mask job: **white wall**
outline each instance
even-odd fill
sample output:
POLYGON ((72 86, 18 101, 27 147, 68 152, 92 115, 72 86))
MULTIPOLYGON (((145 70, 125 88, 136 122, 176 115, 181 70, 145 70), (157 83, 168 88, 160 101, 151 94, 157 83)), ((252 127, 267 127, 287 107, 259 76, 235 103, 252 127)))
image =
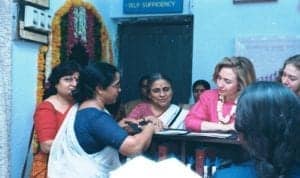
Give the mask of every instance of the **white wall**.
POLYGON ((10 132, 9 134, 10 129, 11 109, 11 105, 12 101, 11 100, 12 94, 11 90, 12 88, 11 84, 12 72, 11 73, 12 67, 11 61, 12 55, 11 56, 12 45, 12 29, 11 6, 11 2, 9 1, 0 0, 1 5, 0 8, 0 15, 1 19, 0 24, 1 28, 0 29, 0 85, 0 143, 0 177, 10 177, 10 166, 9 162, 10 154, 9 148, 10 140, 10 132))

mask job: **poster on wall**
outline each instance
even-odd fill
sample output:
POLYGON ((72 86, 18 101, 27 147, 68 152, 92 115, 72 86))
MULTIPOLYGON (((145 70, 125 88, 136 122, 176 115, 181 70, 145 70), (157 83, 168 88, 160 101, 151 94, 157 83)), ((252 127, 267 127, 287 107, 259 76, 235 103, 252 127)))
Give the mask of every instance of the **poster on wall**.
POLYGON ((239 37, 235 39, 235 56, 244 56, 250 59, 253 63, 256 71, 256 75, 258 80, 270 81, 274 81, 278 75, 278 73, 284 62, 287 58, 300 53, 300 36, 259 36, 254 37, 239 37))

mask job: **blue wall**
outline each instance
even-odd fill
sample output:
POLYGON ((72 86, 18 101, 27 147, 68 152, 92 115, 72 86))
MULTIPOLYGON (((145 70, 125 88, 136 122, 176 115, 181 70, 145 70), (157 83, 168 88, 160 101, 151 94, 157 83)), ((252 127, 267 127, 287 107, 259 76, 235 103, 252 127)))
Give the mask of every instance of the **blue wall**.
POLYGON ((294 36, 300 34, 300 23, 299 19, 300 13, 298 0, 290 0, 273 2, 237 4, 233 5, 232 0, 194 0, 193 2, 194 8, 192 9, 194 16, 194 39, 193 62, 193 82, 199 78, 204 78, 211 82, 212 82, 212 74, 216 63, 226 56, 232 56, 235 54, 234 41, 236 37, 250 36, 257 36, 290 35, 294 36))
MULTIPOLYGON (((194 15, 193 73, 192 80, 196 80, 200 77, 211 81, 213 71, 215 64, 225 56, 232 56, 235 54, 234 41, 236 37, 264 35, 262 36, 283 35, 290 35, 292 36, 299 35, 300 28, 299 11, 299 0, 280 0, 270 3, 251 3, 234 5, 231 0, 191 0, 191 10, 184 10, 194 15)), ((35 43, 20 41, 16 41, 13 45, 13 100, 11 134, 11 178, 19 178, 21 175, 22 167, 24 163, 32 124, 32 115, 35 108, 36 97, 37 57, 39 45, 35 43)), ((110 16, 119 16, 120 13, 116 14, 114 6, 110 9, 110 4, 115 4, 116 1, 102 0, 90 0, 102 16, 109 31, 114 47, 117 39, 116 32, 117 20, 112 20, 110 16)), ((64 4, 64 1, 58 0, 52 0, 50 6, 53 13, 64 4)))
POLYGON ((32 114, 35 107, 36 95, 35 97, 36 89, 37 63, 38 45, 33 43, 20 41, 13 44, 13 65, 12 69, 13 74, 12 81, 12 111, 11 134, 11 142, 10 146, 11 156, 11 164, 12 168, 11 175, 12 178, 16 178, 20 177, 26 155, 26 150, 28 150, 28 146, 30 134, 32 126, 32 114))

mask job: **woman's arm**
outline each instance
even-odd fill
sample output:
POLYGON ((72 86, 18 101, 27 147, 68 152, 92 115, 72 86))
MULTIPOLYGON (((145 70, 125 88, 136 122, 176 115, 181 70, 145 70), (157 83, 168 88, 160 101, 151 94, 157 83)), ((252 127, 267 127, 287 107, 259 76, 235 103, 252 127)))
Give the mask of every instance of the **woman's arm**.
POLYGON ((188 114, 185 119, 185 125, 188 131, 193 131, 197 132, 202 131, 225 131, 232 130, 233 128, 233 124, 226 124, 228 125, 219 124, 217 118, 216 119, 217 105, 218 95, 216 90, 206 90, 201 96, 200 94, 200 98, 194 106, 193 106, 188 114))
POLYGON ((48 102, 44 102, 38 106, 35 112, 34 117, 35 130, 36 130, 38 140, 40 144, 41 150, 45 153, 49 153, 52 143, 57 131, 57 123, 56 112, 53 106, 48 102))
POLYGON ((234 125, 233 123, 227 124, 222 124, 214 122, 203 121, 201 124, 201 131, 222 131, 224 132, 234 130, 234 125))
POLYGON ((119 147, 119 152, 124 155, 126 156, 131 155, 138 154, 147 149, 149 146, 151 142, 152 136, 154 134, 155 130, 155 128, 153 124, 152 123, 148 123, 143 129, 141 133, 131 136, 127 136, 126 138, 121 145, 120 149, 119 147))
MULTIPOLYGON (((89 110, 90 114, 82 112, 78 113, 75 124, 75 133, 80 133, 81 127, 77 126, 84 124, 89 131, 89 134, 85 134, 92 137, 97 143, 100 147, 110 146, 118 150, 122 154, 126 156, 140 153, 144 150, 150 145, 153 133, 155 132, 155 128, 153 124, 149 122, 146 126, 141 126, 142 130, 141 132, 132 136, 127 133, 124 129, 119 126, 123 124, 121 124, 116 122, 110 115, 103 112, 100 112, 96 110, 89 110)), ((83 144, 82 146, 85 151, 89 150, 88 145, 82 142, 82 141, 87 139, 83 137, 79 137, 79 143, 83 144)))
POLYGON ((187 130, 197 132, 201 131, 201 126, 204 119, 202 118, 208 118, 208 117, 205 111, 207 107, 206 105, 199 100, 198 101, 192 108, 191 108, 186 117, 184 121, 185 122, 185 126, 187 130))

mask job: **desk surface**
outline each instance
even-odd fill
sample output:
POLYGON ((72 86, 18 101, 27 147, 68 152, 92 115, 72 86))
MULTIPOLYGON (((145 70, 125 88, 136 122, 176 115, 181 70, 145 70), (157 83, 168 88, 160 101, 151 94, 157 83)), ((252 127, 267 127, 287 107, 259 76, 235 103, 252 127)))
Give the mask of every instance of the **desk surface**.
MULTIPOLYGON (((240 142, 237 138, 236 134, 232 134, 224 133, 225 138, 222 138, 222 133, 217 133, 220 134, 220 137, 208 136, 206 136, 206 134, 201 135, 201 133, 197 134, 198 133, 188 133, 186 134, 155 134, 153 137, 154 140, 169 140, 191 142, 197 142, 214 143, 229 144, 233 144, 240 145, 240 142)), ((213 133, 212 134, 213 136, 213 133)))

